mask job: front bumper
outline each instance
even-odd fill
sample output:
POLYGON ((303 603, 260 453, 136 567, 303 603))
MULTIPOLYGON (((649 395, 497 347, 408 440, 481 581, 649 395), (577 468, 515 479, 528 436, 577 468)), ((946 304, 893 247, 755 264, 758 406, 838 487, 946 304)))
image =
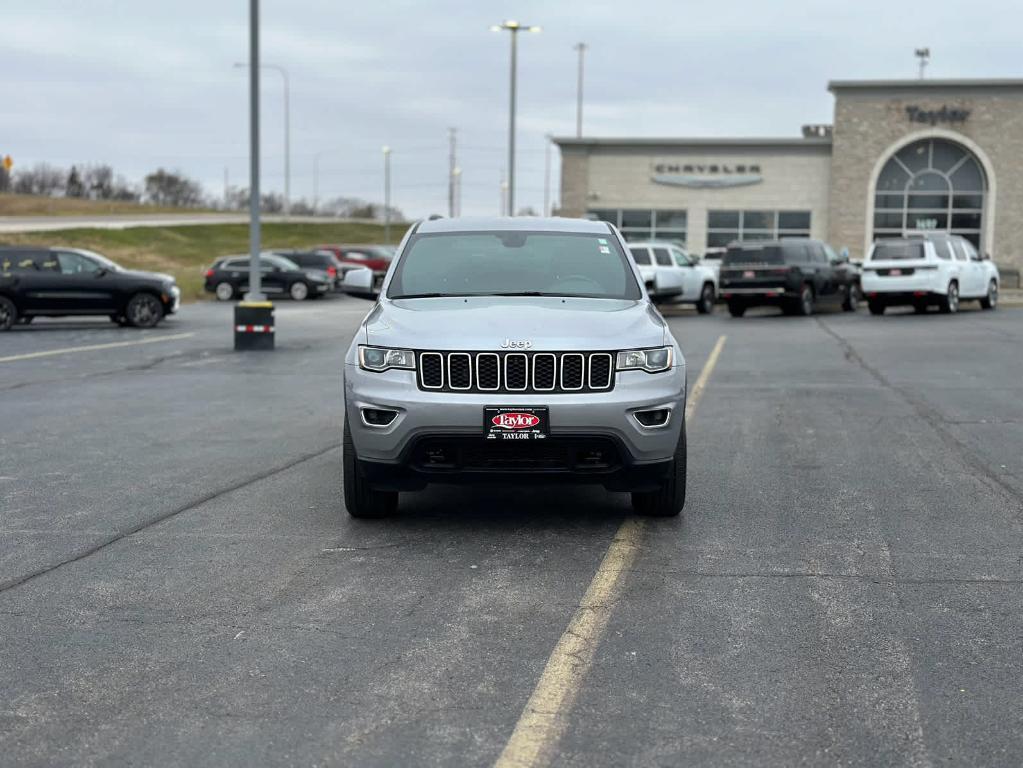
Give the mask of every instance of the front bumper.
POLYGON ((181 294, 180 289, 177 285, 173 285, 168 292, 163 293, 161 297, 164 308, 165 315, 173 314, 180 308, 180 300, 181 294))
POLYGON ((443 436, 477 438, 483 443, 483 408, 489 406, 545 406, 549 408, 551 439, 605 438, 616 444, 623 467, 668 462, 674 456, 684 419, 686 384, 686 370, 683 364, 663 373, 651 374, 640 371, 617 372, 613 390, 595 393, 530 395, 429 392, 418 389, 414 371, 398 370, 375 373, 364 371, 354 364, 346 364, 344 385, 347 420, 358 456, 362 461, 398 465, 408 465, 412 443, 421 438, 443 436), (635 417, 635 411, 667 407, 671 412, 666 425, 644 428, 635 417), (398 416, 386 427, 368 426, 361 415, 364 407, 395 410, 398 416))

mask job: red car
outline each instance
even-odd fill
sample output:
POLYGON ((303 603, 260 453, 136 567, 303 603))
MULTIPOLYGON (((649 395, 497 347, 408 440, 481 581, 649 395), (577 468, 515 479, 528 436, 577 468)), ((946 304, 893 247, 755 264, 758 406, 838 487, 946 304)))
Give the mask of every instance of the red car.
POLYGON ((328 251, 334 254, 342 264, 352 267, 365 267, 374 271, 374 289, 378 291, 394 255, 393 247, 381 245, 364 245, 318 245, 315 250, 328 251))

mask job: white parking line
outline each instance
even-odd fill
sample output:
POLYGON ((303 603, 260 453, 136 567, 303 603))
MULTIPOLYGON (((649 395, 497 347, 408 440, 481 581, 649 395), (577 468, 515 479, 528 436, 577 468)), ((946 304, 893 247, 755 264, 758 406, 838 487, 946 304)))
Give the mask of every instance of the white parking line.
POLYGON ((189 332, 148 338, 138 340, 63 348, 9 356, 0 357, 0 363, 10 362, 81 352, 93 351, 149 344, 183 339, 194 336, 195 332, 189 332))

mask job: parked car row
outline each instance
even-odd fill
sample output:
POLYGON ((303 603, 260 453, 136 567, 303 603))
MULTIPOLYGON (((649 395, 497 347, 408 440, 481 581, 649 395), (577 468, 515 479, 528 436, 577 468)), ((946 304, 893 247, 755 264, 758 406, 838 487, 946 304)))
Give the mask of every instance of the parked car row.
MULTIPOLYGON (((322 245, 310 250, 273 250, 260 253, 261 288, 271 297, 285 296, 298 301, 340 291, 345 274, 352 269, 365 268, 372 270, 374 277, 372 290, 377 293, 394 253, 386 246, 362 245, 322 245)), ((248 290, 249 281, 250 259, 248 254, 220 257, 205 272, 205 290, 215 295, 218 300, 229 301, 239 298, 248 290)))

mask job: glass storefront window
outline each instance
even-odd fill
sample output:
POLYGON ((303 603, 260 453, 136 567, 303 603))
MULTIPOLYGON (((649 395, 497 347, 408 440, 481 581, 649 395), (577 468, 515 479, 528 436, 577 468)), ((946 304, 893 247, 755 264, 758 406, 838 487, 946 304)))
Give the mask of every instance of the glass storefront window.
POLYGON ((621 228, 633 228, 637 227, 652 228, 652 216, 653 212, 650 210, 621 210, 621 228))
POLYGON ((811 211, 742 211, 710 210, 708 214, 708 247, 726 247, 730 242, 738 240, 768 240, 783 237, 810 237, 811 211))
POLYGON ((687 238, 687 211, 682 209, 674 210, 630 209, 590 209, 587 213, 589 218, 608 222, 618 226, 627 241, 639 241, 655 239, 676 242, 684 246, 687 238))
POLYGON ((979 245, 982 228, 986 180, 979 162, 967 149, 952 141, 941 139, 923 139, 901 149, 886 162, 879 175, 874 193, 875 207, 873 225, 873 238, 900 236, 913 229, 947 231, 964 237, 979 245))

